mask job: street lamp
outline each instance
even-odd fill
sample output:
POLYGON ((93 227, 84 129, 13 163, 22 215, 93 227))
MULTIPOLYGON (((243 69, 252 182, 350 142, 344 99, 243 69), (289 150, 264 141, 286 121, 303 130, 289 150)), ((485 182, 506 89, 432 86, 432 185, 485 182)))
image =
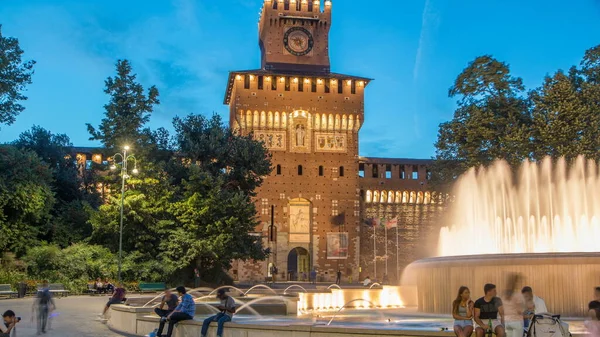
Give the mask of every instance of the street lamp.
MULTIPOLYGON (((130 177, 127 172, 128 160, 133 159, 134 163, 134 167, 132 171, 133 174, 138 174, 137 164, 135 156, 132 154, 127 154, 130 148, 129 146, 123 146, 123 153, 116 153, 113 157, 115 160, 117 156, 120 156, 122 160, 121 165, 121 175, 122 181, 121 192, 120 215, 119 242, 118 274, 118 281, 121 285, 122 253, 122 247, 123 225, 124 196, 125 190, 125 180, 130 177)), ((116 170, 117 166, 114 164, 109 168, 112 170, 116 170)))

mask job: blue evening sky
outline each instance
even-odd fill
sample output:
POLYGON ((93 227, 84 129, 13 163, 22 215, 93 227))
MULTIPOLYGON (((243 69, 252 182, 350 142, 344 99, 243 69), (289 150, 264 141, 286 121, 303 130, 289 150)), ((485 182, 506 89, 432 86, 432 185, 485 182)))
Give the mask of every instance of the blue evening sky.
MULTIPOLYGON (((145 0, 0 0, 0 20, 4 36, 18 36, 26 58, 37 60, 34 82, 29 88, 26 109, 12 126, 1 126, 0 142, 12 141, 23 131, 36 124, 55 132, 68 134, 75 145, 93 146, 85 127, 87 121, 97 126, 102 117, 107 97, 103 92, 105 78, 114 74, 114 63, 119 58, 130 59, 141 82, 147 86, 155 83, 161 93, 161 103, 153 115, 150 127, 169 126, 174 116, 195 113, 229 115, 222 101, 229 70, 255 69, 260 66, 257 36, 257 18, 263 0, 145 0)), ((447 91, 460 71, 477 55, 490 54, 509 63, 514 75, 521 76, 529 89, 538 86, 546 74, 578 64, 585 50, 600 43, 600 0, 405 0, 397 1, 333 0, 333 20, 330 51, 332 71, 374 78, 366 93, 366 120, 360 134, 360 153, 365 156, 429 158, 433 155, 438 125, 452 117, 455 102, 447 97, 447 91)))

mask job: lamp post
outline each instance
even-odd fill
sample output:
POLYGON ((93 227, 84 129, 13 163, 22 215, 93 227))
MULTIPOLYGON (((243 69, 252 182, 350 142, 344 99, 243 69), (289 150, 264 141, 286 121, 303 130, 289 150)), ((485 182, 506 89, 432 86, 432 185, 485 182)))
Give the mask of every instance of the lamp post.
MULTIPOLYGON (((122 180, 121 191, 120 214, 119 242, 118 274, 118 281, 120 285, 122 281, 121 277, 122 263, 122 247, 123 225, 124 201, 125 185, 125 181, 129 178, 127 166, 129 160, 132 159, 134 160, 134 167, 132 171, 133 175, 138 173, 136 158, 133 154, 126 154, 130 150, 130 146, 123 146, 123 153, 116 153, 113 157, 115 160, 117 156, 120 156, 122 160, 121 165, 121 176, 122 180)), ((111 167, 111 170, 116 170, 117 166, 114 163, 111 167)))

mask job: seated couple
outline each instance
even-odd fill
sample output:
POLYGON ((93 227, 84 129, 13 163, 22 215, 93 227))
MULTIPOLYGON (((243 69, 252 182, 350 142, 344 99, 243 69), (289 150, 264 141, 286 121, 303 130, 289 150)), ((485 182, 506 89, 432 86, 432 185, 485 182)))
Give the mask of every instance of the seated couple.
POLYGON ((454 331, 457 337, 469 337, 474 330, 473 319, 476 324, 475 332, 477 337, 482 337, 487 333, 493 333, 499 337, 503 337, 507 335, 511 337, 522 337, 524 332, 524 326, 532 317, 534 313, 548 312, 544 302, 541 298, 534 296, 531 287, 524 287, 522 291, 522 297, 512 291, 508 291, 505 297, 504 301, 497 296, 496 286, 492 284, 485 284, 484 291, 485 296, 474 302, 470 299, 470 290, 466 287, 460 287, 457 298, 453 303, 452 313, 455 320, 454 327, 454 331))
MULTIPOLYGON (((166 337, 171 337, 174 329, 174 325, 180 321, 193 319, 195 312, 195 303, 191 295, 187 294, 185 287, 181 286, 176 288, 181 297, 181 303, 177 304, 178 302, 177 296, 173 294, 167 289, 159 307, 155 309, 155 313, 161 317, 159 327, 155 337, 163 337, 162 333, 164 329, 164 325, 168 320, 169 324, 166 337), (163 309, 166 304, 168 309, 163 309)), ((204 320, 201 335, 206 337, 210 323, 213 322, 218 322, 217 336, 221 337, 223 333, 224 323, 231 321, 232 317, 235 312, 235 304, 234 299, 227 295, 224 289, 220 289, 217 293, 217 297, 220 301, 220 305, 217 307, 221 312, 204 320)))

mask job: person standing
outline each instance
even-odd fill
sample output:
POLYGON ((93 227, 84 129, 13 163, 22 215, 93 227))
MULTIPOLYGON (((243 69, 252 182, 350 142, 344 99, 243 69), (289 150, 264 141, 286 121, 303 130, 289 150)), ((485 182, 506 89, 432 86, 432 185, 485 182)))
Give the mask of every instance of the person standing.
POLYGON ((164 296, 162 297, 160 305, 156 308, 155 308, 154 312, 161 318, 166 317, 174 311, 178 304, 179 300, 177 295, 173 294, 171 290, 167 289, 164 296), (165 310, 165 304, 167 307, 165 310))
POLYGON ((473 316, 474 304, 470 297, 470 292, 469 288, 465 286, 460 286, 457 297, 453 302, 452 309, 452 315, 454 319, 454 332, 457 337, 471 337, 473 330, 473 316))
POLYGON ((192 320, 195 314, 196 306, 192 296, 188 294, 184 286, 180 286, 175 288, 181 297, 181 301, 174 311, 167 316, 162 318, 159 325, 159 329, 157 335, 158 336, 163 337, 162 332, 165 324, 168 320, 169 324, 166 337, 171 337, 173 332, 174 326, 181 321, 188 320, 192 320))
POLYGON ((600 286, 596 287, 595 288, 594 293, 595 301, 596 301, 600 302, 600 286))
POLYGON ((220 301, 220 305, 216 307, 221 311, 219 314, 212 316, 204 320, 201 332, 201 337, 206 337, 207 335, 208 329, 211 322, 217 322, 218 324, 216 336, 218 337, 222 337, 223 335, 224 324, 231 321, 236 311, 235 302, 233 298, 227 295, 224 289, 220 289, 217 294, 217 297, 220 301))
POLYGON ((312 284, 316 284, 317 274, 317 273, 316 269, 312 268, 314 269, 310 272, 310 276, 312 284))
POLYGON ((56 306, 51 293, 48 287, 48 282, 44 281, 42 284, 42 287, 38 292, 32 308, 32 315, 36 309, 37 311, 37 331, 38 335, 46 332, 48 321, 49 311, 55 310, 56 306))
POLYGON ((589 313, 588 311, 588 316, 585 321, 584 324, 589 334, 593 337, 600 337, 600 301, 591 301, 588 305, 589 313))
POLYGON ((337 271, 336 280, 336 284, 339 285, 341 284, 341 280, 342 274, 341 270, 339 270, 337 271))
POLYGON ((511 290, 507 290, 503 302, 504 309, 505 315, 506 329, 506 333, 508 337, 522 337, 524 332, 523 309, 524 305, 523 300, 521 296, 517 291, 511 290))
POLYGON ((504 318, 504 310, 502 300, 497 295, 496 285, 492 284, 485 284, 484 289, 485 296, 475 301, 474 308, 474 318, 477 325, 476 329, 475 329, 477 337, 483 337, 486 332, 495 333, 497 337, 505 337, 504 318))

